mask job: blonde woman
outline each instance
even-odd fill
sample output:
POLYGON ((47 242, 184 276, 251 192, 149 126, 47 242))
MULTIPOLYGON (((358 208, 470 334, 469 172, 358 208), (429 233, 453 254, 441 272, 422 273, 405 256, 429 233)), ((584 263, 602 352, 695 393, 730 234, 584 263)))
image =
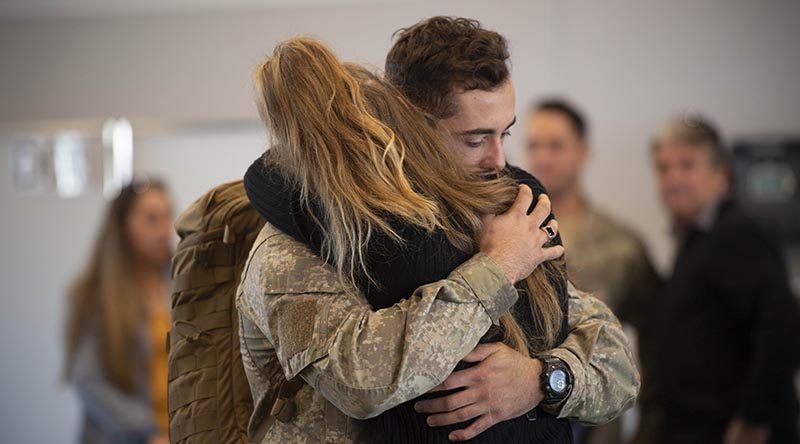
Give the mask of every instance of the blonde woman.
MULTIPOLYGON (((460 426, 431 428, 409 401, 439 384, 478 341, 501 341, 530 356, 562 342, 566 334, 566 280, 560 246, 541 247, 555 236, 557 222, 548 220, 549 206, 545 197, 527 218, 531 188, 519 187, 512 177, 479 178, 465 171, 427 119, 388 84, 359 66, 342 64, 321 42, 298 37, 279 45, 271 58, 256 69, 257 103, 273 139, 273 148, 248 173, 244 181, 251 200, 269 222, 256 242, 238 299, 243 326, 243 355, 256 402, 252 433, 263 442, 325 440, 307 422, 326 409, 320 395, 351 417, 366 418, 385 412, 370 422, 346 426, 325 412, 323 430, 338 426, 350 431, 333 442, 360 442, 379 436, 381 441, 416 442, 448 442, 452 431, 460 426), (298 405, 305 408, 291 425, 277 424, 267 431, 259 429, 281 377, 274 369, 279 363, 285 377, 302 376, 317 392, 299 392, 298 405), (507 253, 492 249, 492 229, 483 231, 482 215, 503 214, 487 224, 498 231, 515 218, 526 221, 517 227, 521 255, 506 262, 507 253), (430 361, 442 374, 420 374, 412 364, 415 359, 430 361), (515 301, 511 282, 519 281, 524 294, 512 312, 507 311, 515 301), (384 374, 366 371, 369 366, 386 369, 384 374), (364 297, 371 306, 355 308, 364 297), (317 253, 326 263, 314 260, 317 253), (493 320, 499 327, 489 330, 493 320)), ((572 442, 568 421, 537 411, 537 421, 521 412, 478 436, 478 442, 572 442)), ((516 175, 536 188, 539 183, 517 170, 516 175)))

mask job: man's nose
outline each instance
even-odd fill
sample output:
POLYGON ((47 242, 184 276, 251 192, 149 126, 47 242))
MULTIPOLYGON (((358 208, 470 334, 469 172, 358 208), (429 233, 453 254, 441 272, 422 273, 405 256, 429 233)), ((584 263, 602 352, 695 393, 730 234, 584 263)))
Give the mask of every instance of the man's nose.
POLYGON ((506 161, 502 144, 502 141, 498 138, 493 140, 489 147, 488 146, 484 157, 482 160, 480 165, 483 170, 499 170, 505 168, 506 164, 506 161))

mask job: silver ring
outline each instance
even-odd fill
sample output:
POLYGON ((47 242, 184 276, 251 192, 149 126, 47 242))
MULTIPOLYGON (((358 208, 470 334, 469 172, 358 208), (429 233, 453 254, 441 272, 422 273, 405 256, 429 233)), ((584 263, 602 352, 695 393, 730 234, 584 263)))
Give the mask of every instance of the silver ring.
POLYGON ((542 230, 546 233, 547 237, 552 240, 556 237, 557 233, 555 229, 549 225, 539 228, 542 230))

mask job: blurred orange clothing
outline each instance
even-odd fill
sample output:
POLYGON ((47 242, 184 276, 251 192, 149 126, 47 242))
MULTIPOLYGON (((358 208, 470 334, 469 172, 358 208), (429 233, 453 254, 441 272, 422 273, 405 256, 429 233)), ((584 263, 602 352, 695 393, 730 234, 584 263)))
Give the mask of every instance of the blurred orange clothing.
POLYGON ((151 351, 150 370, 151 392, 155 421, 163 433, 168 433, 168 357, 166 345, 166 340, 170 325, 170 311, 165 307, 160 310, 155 310, 151 313, 150 320, 151 351))

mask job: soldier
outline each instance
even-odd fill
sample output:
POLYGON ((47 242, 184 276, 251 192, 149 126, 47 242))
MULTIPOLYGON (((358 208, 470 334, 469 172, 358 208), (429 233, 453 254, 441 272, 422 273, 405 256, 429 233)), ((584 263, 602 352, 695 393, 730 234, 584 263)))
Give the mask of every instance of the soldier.
MULTIPOLYGON (((448 278, 419 288, 412 296, 391 309, 375 311, 350 288, 343 287, 336 274, 298 242, 267 225, 253 254, 239 294, 243 320, 243 353, 257 398, 267 398, 276 381, 274 365, 263 378, 256 375, 258 369, 279 362, 286 377, 300 375, 311 387, 298 392, 298 415, 289 424, 278 423, 269 430, 268 438, 312 442, 325 439, 337 442, 358 441, 359 424, 334 413, 329 402, 351 417, 364 419, 427 391, 438 382, 472 396, 466 404, 463 396, 450 395, 419 406, 421 411, 432 413, 430 423, 439 426, 475 419, 467 429, 454 431, 450 437, 457 440, 470 439, 498 422, 519 416, 539 405, 549 387, 539 382, 544 373, 543 359, 532 359, 502 343, 484 344, 471 353, 463 346, 475 343, 515 300, 508 277, 525 275, 505 270, 502 265, 529 268, 547 258, 541 243, 515 238, 493 224, 515 225, 508 220, 526 220, 510 214, 490 222, 487 228, 503 238, 506 251, 493 260, 480 253, 457 268, 448 278), (458 371, 447 377, 455 364, 468 353, 483 377, 466 379, 472 369, 458 371), (253 349, 259 344, 265 355, 253 349)), ((467 44, 477 37, 491 45, 466 56, 460 66, 472 66, 469 57, 486 57, 500 67, 499 77, 465 91, 454 75, 453 84, 439 85, 439 105, 450 105, 456 112, 438 120, 463 164, 476 170, 492 171, 505 166, 500 143, 513 120, 513 87, 507 74, 505 41, 498 34, 481 29, 475 22, 459 19, 435 18, 404 31, 386 64, 394 81, 403 69, 416 70, 426 53, 422 40, 454 43, 453 39, 417 38, 428 32, 459 32, 458 44, 467 44)), ((571 386, 570 392, 546 394, 555 401, 542 409, 560 417, 573 417, 592 424, 614 418, 634 399, 639 387, 638 375, 618 322, 603 304, 569 286, 568 337, 555 348, 548 351, 563 378, 558 390, 571 386)), ((266 399, 258 399, 253 425, 263 422, 266 399)), ((446 72, 455 66, 446 63, 438 68, 446 72)), ((429 55, 441 53, 441 48, 432 46, 429 55)), ((425 83, 423 75, 412 80, 425 83)), ((530 226, 530 220, 515 226, 530 226)), ((429 73, 440 79, 441 72, 429 73)))
MULTIPOLYGON (((575 106, 561 99, 548 99, 533 105, 527 119, 526 150, 526 168, 542 181, 552 199, 554 213, 558 216, 561 236, 569 250, 566 259, 570 277, 578 288, 592 292, 607 304, 622 321, 634 326, 640 335, 646 327, 644 320, 647 304, 657 290, 659 278, 647 254, 643 243, 636 234, 593 205, 581 188, 581 179, 589 153, 589 130, 585 117, 575 106)), ((576 425, 576 442, 597 444, 621 442, 620 420, 590 430, 576 425)))

